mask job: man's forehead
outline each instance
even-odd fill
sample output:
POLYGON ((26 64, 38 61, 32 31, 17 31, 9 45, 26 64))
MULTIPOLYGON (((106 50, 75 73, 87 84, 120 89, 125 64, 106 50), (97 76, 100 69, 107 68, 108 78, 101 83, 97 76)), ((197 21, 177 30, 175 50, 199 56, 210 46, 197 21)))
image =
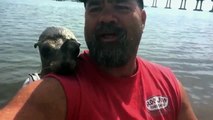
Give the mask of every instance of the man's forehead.
POLYGON ((103 1, 112 2, 123 2, 132 1, 136 1, 134 0, 85 0, 86 4, 88 2, 105 2, 103 1))
POLYGON ((113 3, 111 2, 118 3, 123 3, 136 2, 139 6, 139 8, 140 6, 143 10, 144 6, 143 0, 79 0, 80 2, 84 2, 84 6, 86 7, 87 3, 90 3, 91 5, 91 2, 95 4, 100 4, 100 2, 104 2, 105 1, 109 2, 113 3))

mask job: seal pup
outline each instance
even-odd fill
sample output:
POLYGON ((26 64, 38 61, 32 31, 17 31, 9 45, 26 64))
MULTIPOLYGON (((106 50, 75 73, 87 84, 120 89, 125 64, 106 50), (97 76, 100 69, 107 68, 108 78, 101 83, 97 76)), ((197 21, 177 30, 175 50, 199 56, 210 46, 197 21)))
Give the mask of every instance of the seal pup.
POLYGON ((80 43, 76 38, 74 34, 68 29, 64 27, 47 27, 42 33, 39 37, 39 38, 38 42, 34 44, 34 48, 39 48, 39 51, 41 59, 42 67, 40 75, 42 77, 47 74, 52 72, 58 74, 68 74, 74 72, 74 70, 76 66, 76 61, 80 51, 80 43))

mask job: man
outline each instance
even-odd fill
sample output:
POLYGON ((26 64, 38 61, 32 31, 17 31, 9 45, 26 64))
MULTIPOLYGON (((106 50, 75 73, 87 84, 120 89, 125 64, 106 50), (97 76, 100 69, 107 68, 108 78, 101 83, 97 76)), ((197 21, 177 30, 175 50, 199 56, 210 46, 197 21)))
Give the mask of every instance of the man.
POLYGON ((70 120, 196 120, 196 119, 186 94, 181 84, 176 79, 172 72, 169 69, 153 63, 151 63, 136 56, 138 47, 145 24, 146 14, 143 8, 143 0, 88 0, 83 2, 86 10, 85 15, 85 38, 89 51, 86 51, 80 55, 75 75, 62 76, 51 74, 47 76, 44 80, 35 82, 20 90, 16 96, 1 112, 1 119, 34 120, 61 120, 65 119, 70 120))

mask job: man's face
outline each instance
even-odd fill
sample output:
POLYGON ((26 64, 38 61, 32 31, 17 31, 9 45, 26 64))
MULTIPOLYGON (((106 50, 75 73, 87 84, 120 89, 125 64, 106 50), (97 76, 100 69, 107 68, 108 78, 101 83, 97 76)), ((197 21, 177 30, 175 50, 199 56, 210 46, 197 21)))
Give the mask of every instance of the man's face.
POLYGON ((143 33, 143 27, 142 27, 145 23, 146 16, 144 11, 139 7, 136 0, 88 0, 86 4, 85 23, 85 37, 87 45, 90 51, 91 58, 95 60, 99 65, 110 68, 116 67, 120 67, 128 63, 130 59, 134 57, 137 53, 138 46, 140 42, 142 31, 143 33))

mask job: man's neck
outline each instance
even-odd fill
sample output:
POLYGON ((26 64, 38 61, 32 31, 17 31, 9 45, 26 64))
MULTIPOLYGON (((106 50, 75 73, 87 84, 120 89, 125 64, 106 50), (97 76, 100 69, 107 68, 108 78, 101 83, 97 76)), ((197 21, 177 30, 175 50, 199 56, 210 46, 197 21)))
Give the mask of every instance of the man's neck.
POLYGON ((137 66, 136 57, 132 57, 134 58, 131 58, 127 64, 121 67, 111 68, 101 67, 102 70, 115 77, 125 77, 133 75, 135 72, 136 74, 137 68, 137 66))

